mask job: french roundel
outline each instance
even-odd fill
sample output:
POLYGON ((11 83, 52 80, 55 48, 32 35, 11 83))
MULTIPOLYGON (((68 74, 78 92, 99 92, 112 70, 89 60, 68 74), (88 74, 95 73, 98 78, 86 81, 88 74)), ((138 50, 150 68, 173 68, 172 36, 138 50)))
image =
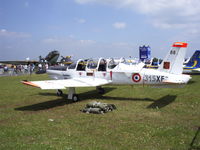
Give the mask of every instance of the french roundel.
POLYGON ((134 73, 132 76, 132 80, 135 82, 139 82, 141 79, 141 77, 139 73, 134 73))

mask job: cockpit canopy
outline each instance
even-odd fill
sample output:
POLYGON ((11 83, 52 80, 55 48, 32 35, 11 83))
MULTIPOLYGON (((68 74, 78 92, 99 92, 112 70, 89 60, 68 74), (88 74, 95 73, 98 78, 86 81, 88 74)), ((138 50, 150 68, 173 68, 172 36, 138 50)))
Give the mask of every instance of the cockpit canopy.
MULTIPOLYGON (((74 61, 71 65, 69 65, 67 69, 69 70, 84 71, 90 72, 97 71, 104 71, 121 70, 141 70, 142 67, 143 69, 143 65, 140 65, 140 63, 134 64, 126 61, 126 59, 122 58, 118 59, 110 58, 108 59, 101 58, 97 59, 79 59, 78 61, 74 61)), ((63 67, 59 66, 55 68, 55 67, 48 69, 51 70, 57 70, 64 71, 66 70, 66 66, 63 67)))
POLYGON ((87 62, 87 69, 88 71, 93 70, 102 71, 106 71, 107 65, 107 61, 105 59, 101 58, 99 59, 89 59, 87 62))
POLYGON ((69 65, 68 69, 76 69, 78 71, 84 71, 85 69, 85 65, 86 67, 87 60, 79 59, 78 61, 74 61, 71 65, 69 65))
POLYGON ((67 67, 69 68, 67 69, 75 69, 76 67, 77 62, 75 61, 67 67))
POLYGON ((87 62, 87 69, 97 69, 98 64, 98 60, 96 59, 89 59, 87 62))
POLYGON ((80 59, 76 62, 72 63, 68 68, 69 69, 74 69, 78 71, 95 71, 93 70, 97 71, 95 70, 100 71, 106 71, 107 67, 107 61, 105 59, 101 58, 99 59, 90 59, 86 60, 80 59))
POLYGON ((118 64, 118 62, 117 62, 112 58, 108 60, 108 66, 107 64, 108 69, 114 69, 118 64))

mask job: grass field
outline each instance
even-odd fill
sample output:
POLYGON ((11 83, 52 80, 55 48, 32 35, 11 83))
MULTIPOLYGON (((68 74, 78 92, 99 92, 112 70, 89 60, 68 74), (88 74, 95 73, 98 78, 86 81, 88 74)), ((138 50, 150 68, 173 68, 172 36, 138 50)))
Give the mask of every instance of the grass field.
POLYGON ((193 142, 193 147, 190 146, 200 124, 200 76, 194 76, 191 82, 183 88, 171 89, 158 89, 140 86, 105 86, 106 92, 103 96, 99 95, 94 88, 78 88, 77 92, 82 100, 76 103, 72 103, 66 100, 66 94, 62 97, 57 97, 54 90, 42 90, 23 85, 19 82, 23 79, 40 80, 47 79, 47 75, 35 75, 31 76, 0 77, 0 150, 47 150, 80 150, 132 150, 177 150, 200 149, 200 133, 193 142), (117 110, 101 115, 93 114, 86 114, 79 111, 92 100, 116 104, 117 110))

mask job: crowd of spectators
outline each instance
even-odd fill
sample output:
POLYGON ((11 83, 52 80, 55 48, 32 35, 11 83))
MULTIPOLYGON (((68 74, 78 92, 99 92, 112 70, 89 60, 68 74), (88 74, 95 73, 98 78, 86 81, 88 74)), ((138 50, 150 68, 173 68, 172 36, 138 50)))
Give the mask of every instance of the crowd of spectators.
POLYGON ((29 65, 25 64, 27 65, 0 65, 0 74, 3 75, 7 75, 11 76, 15 75, 30 74, 31 74, 38 70, 38 66, 36 66, 33 64, 27 64, 29 65))

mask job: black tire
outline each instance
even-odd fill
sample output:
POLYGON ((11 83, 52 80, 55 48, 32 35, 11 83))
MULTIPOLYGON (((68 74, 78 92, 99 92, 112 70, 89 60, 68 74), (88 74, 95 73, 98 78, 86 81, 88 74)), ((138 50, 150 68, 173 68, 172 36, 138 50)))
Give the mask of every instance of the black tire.
POLYGON ((74 94, 72 98, 72 101, 75 102, 79 101, 79 98, 77 94, 74 94))
POLYGON ((58 90, 56 94, 58 95, 56 96, 62 96, 63 94, 62 90, 58 90))
POLYGON ((105 94, 105 89, 101 88, 99 88, 98 91, 99 94, 105 94))

